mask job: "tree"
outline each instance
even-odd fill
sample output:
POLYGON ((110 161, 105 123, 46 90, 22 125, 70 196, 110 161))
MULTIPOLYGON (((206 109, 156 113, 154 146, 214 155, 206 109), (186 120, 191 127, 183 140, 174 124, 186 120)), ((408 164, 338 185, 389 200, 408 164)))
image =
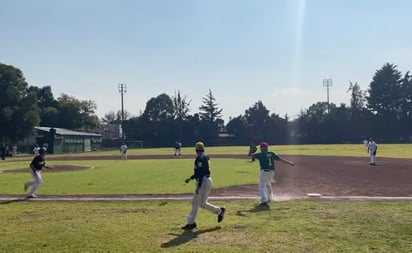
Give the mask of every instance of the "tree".
POLYGON ((73 129, 88 130, 95 129, 99 125, 99 121, 98 117, 94 113, 95 108, 96 110, 96 105, 94 101, 88 100, 79 100, 72 96, 66 94, 62 94, 57 100, 58 102, 56 120, 55 124, 49 126, 58 127, 73 129))
MULTIPOLYGON (((103 118, 101 120, 106 123, 115 123, 119 124, 121 122, 122 118, 122 114, 121 110, 116 111, 118 112, 112 111, 111 111, 105 114, 103 118)), ((125 121, 131 118, 131 114, 128 111, 124 110, 123 113, 124 119, 125 121)))
POLYGON ((392 64, 386 63, 381 69, 377 70, 370 85, 368 92, 369 96, 367 97, 369 109, 376 113, 384 115, 393 114, 395 115, 399 113, 400 109, 400 102, 404 94, 401 94, 401 72, 396 69, 397 66, 392 64))
POLYGON ((268 123, 270 118, 269 116, 269 112, 263 104, 262 101, 258 101, 252 106, 248 108, 245 112, 245 117, 247 124, 248 128, 248 132, 250 141, 261 141, 267 138, 267 136, 265 136, 268 123))
POLYGON ((41 88, 34 86, 30 86, 29 88, 29 92, 32 92, 36 94, 37 98, 37 103, 40 110, 44 110, 45 108, 52 107, 56 107, 57 105, 57 100, 55 100, 54 96, 51 89, 51 86, 45 86, 41 88))
POLYGON ((365 92, 361 90, 361 89, 357 82, 356 81, 354 85, 350 80, 349 82, 349 86, 347 92, 347 93, 350 92, 350 97, 351 95, 350 102, 350 103, 352 110, 356 111, 360 111, 364 108, 365 100, 365 92))
POLYGON ((319 143, 324 142, 327 137, 325 134, 325 124, 328 114, 328 107, 331 113, 336 107, 336 105, 332 103, 328 105, 328 102, 317 102, 316 104, 312 104, 307 110, 302 110, 297 120, 298 129, 299 129, 300 142, 307 143, 319 143))
POLYGON ((369 111, 370 110, 374 115, 371 122, 372 133, 381 137, 388 141, 397 141, 400 128, 401 128, 399 120, 400 120, 402 112, 402 101, 405 94, 402 94, 402 77, 401 72, 397 70, 397 66, 392 64, 386 63, 381 69, 377 70, 373 78, 368 91, 369 95, 367 98, 369 111), (385 122, 385 124, 380 124, 380 122, 385 122))
POLYGON ((2 97, 0 101, 0 145, 7 141, 16 142, 29 136, 34 133, 34 126, 38 125, 39 121, 38 108, 35 94, 29 92, 27 84, 21 70, 9 65, 1 64, 0 62, 0 93, 2 97))
POLYGON ((189 108, 191 101, 188 101, 186 96, 182 96, 179 90, 178 90, 172 98, 174 110, 174 118, 178 120, 183 120, 187 117, 190 110, 189 108))
POLYGON ((408 71, 404 76, 401 81, 402 89, 401 87, 403 96, 400 102, 401 106, 400 124, 401 128, 400 130, 401 138, 402 141, 408 141, 412 140, 412 130, 410 126, 412 125, 412 75, 410 75, 408 71))
POLYGON ((201 119, 210 122, 215 122, 217 118, 218 119, 221 119, 223 109, 219 109, 217 102, 216 104, 216 99, 213 95, 211 90, 209 88, 209 93, 204 97, 203 98, 203 104, 199 107, 201 119))
POLYGON ((174 112, 173 102, 169 95, 168 95, 164 93, 152 98, 146 103, 146 107, 142 117, 144 117, 150 121, 154 121, 159 122, 167 120, 173 118, 174 112))
POLYGON ((146 107, 143 114, 139 118, 139 127, 142 134, 144 138, 145 143, 155 146, 169 146, 174 142, 170 140, 175 138, 177 136, 174 124, 174 111, 173 102, 171 98, 167 94, 163 93, 155 97, 153 97, 146 103, 146 107))
POLYGON ((55 125, 58 121, 58 102, 54 97, 50 86, 46 86, 41 88, 34 86, 30 86, 29 89, 30 92, 36 94, 37 98, 37 102, 39 110, 40 117, 40 121, 39 125, 42 126, 51 126, 55 125))
POLYGON ((347 93, 350 93, 350 109, 349 107, 350 114, 349 119, 346 125, 347 129, 346 130, 347 140, 353 141, 361 139, 365 139, 369 133, 368 128, 368 122, 371 115, 369 111, 367 110, 365 105, 366 101, 366 92, 361 89, 357 82, 353 83, 349 80, 349 85, 347 93))
POLYGON ((174 117, 177 124, 179 141, 182 141, 183 133, 183 127, 184 121, 187 117, 190 110, 189 108, 191 101, 187 101, 187 97, 185 96, 182 97, 179 90, 178 89, 177 94, 175 90, 175 95, 172 97, 174 109, 174 117))
POLYGON ((244 116, 240 115, 239 116, 234 118, 229 121, 226 127, 227 132, 232 135, 234 135, 237 142, 236 144, 238 145, 247 144, 249 140, 249 137, 247 131, 247 121, 244 116))
POLYGON ((200 113, 199 113, 201 121, 201 127, 200 125, 202 136, 199 137, 203 140, 207 140, 211 142, 216 141, 219 133, 221 129, 220 128, 221 125, 224 125, 224 123, 221 119, 222 115, 222 109, 219 109, 217 102, 216 104, 216 99, 213 95, 211 90, 209 88, 209 92, 203 99, 203 104, 199 107, 200 113))

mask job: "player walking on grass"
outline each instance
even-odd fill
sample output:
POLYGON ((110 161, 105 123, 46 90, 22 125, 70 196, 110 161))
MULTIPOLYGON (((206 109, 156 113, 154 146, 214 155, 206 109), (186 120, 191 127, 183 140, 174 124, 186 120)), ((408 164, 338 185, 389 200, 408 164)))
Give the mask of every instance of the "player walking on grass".
POLYGON ((275 152, 268 151, 268 143, 264 142, 260 144, 260 148, 261 152, 254 154, 253 157, 259 161, 260 167, 259 188, 261 199, 260 198, 261 204, 265 205, 269 202, 274 200, 271 182, 271 179, 274 178, 275 172, 275 161, 281 161, 292 166, 294 165, 294 163, 274 153, 275 152))
POLYGON ((187 218, 187 224, 181 228, 187 230, 193 229, 197 227, 197 225, 195 221, 199 206, 200 207, 210 211, 217 214, 217 220, 219 223, 223 220, 225 212, 225 207, 218 207, 208 203, 208 197, 211 190, 212 184, 212 180, 210 176, 210 161, 208 155, 204 151, 204 146, 203 142, 197 142, 195 145, 195 149, 197 156, 194 163, 194 174, 186 179, 185 182, 187 183, 194 179, 196 180, 196 188, 195 193, 192 200, 192 207, 190 212, 187 218))
POLYGON ((51 169, 52 168, 46 166, 45 159, 46 150, 44 148, 40 148, 39 151, 39 155, 33 158, 32 162, 30 164, 30 171, 33 178, 33 180, 29 181, 24 184, 24 191, 28 191, 28 187, 32 187, 29 193, 28 194, 28 198, 34 198, 38 197, 35 194, 37 190, 42 183, 43 181, 42 182, 41 172, 43 168, 51 169))

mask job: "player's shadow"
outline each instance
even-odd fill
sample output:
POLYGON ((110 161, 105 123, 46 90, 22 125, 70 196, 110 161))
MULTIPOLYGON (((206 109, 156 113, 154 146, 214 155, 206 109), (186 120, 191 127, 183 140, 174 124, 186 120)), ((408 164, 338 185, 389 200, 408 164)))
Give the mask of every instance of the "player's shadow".
POLYGON ((251 212, 257 212, 268 211, 270 210, 270 206, 267 204, 259 204, 257 205, 247 211, 251 212))
POLYGON ((247 216, 247 215, 243 213, 247 212, 252 213, 257 212, 268 211, 270 210, 270 206, 266 204, 265 205, 259 204, 250 209, 246 210, 238 210, 236 213, 237 216, 247 216))
POLYGON ((162 249, 163 248, 168 248, 175 247, 188 242, 196 238, 200 235, 205 233, 217 231, 218 230, 222 228, 219 226, 216 227, 202 230, 191 231, 193 230, 184 230, 181 234, 169 233, 169 235, 171 235, 176 236, 176 237, 167 242, 161 244, 162 249))
POLYGON ((21 197, 23 198, 18 198, 2 201, 0 201, 0 204, 10 204, 16 202, 21 202, 26 201, 29 199, 26 197, 21 197))

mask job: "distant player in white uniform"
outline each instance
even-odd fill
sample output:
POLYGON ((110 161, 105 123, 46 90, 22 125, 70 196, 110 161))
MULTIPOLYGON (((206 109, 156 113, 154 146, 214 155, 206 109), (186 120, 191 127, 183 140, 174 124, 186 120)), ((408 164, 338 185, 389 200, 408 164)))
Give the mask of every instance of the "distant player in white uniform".
POLYGON ((370 156, 370 163, 368 164, 372 165, 376 165, 376 157, 377 149, 377 145, 371 137, 368 143, 368 152, 370 156))
POLYGON ((182 156, 181 154, 181 150, 182 144, 178 141, 176 141, 174 149, 174 156, 178 156, 177 155, 180 157, 182 156))
POLYGON ((33 152, 34 156, 38 156, 39 154, 39 152, 40 148, 38 144, 37 143, 33 149, 33 152))
POLYGON ((368 150, 368 141, 366 138, 363 142, 364 148, 367 152, 368 150))
POLYGON ((120 150, 121 156, 123 160, 127 160, 127 150, 128 148, 126 144, 124 142, 122 146, 121 144, 120 150))

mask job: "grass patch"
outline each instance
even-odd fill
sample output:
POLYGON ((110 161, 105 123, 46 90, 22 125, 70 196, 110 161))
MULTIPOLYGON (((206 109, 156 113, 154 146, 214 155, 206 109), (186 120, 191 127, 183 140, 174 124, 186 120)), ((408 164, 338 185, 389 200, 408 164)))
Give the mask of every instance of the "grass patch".
POLYGON ((3 205, 0 214, 0 225, 2 229, 0 238, 1 252, 220 252, 412 252, 412 204, 408 202, 359 202, 305 201, 278 202, 272 203, 269 209, 255 208, 255 201, 212 202, 218 205, 225 205, 228 211, 224 221, 218 225, 215 215, 203 210, 199 211, 197 222, 199 228, 193 232, 183 232, 179 227, 185 224, 185 218, 190 208, 189 201, 177 202, 65 203, 47 203, 28 201, 3 205))
MULTIPOLYGON (((67 172, 51 173, 46 171, 42 174, 44 183, 39 189, 38 194, 133 194, 156 193, 192 193, 194 190, 193 182, 185 185, 184 180, 193 173, 193 159, 162 159, 160 160, 138 160, 118 161, 104 160, 84 161, 51 161, 46 163, 50 166, 57 164, 68 164, 84 166, 93 166, 93 169, 87 170, 67 172)), ((249 163, 249 160, 235 159, 214 159, 211 161, 212 167, 213 188, 216 188, 234 185, 257 183, 258 175, 258 163, 249 163)), ((0 174, 1 179, 0 184, 0 194, 11 194, 22 193, 23 182, 31 179, 28 168, 26 173, 4 173, 0 174)), ((21 168, 23 165, 20 161, 14 164, 9 163, 9 167, 21 168)), ((27 163, 23 164, 27 167, 27 163)))

